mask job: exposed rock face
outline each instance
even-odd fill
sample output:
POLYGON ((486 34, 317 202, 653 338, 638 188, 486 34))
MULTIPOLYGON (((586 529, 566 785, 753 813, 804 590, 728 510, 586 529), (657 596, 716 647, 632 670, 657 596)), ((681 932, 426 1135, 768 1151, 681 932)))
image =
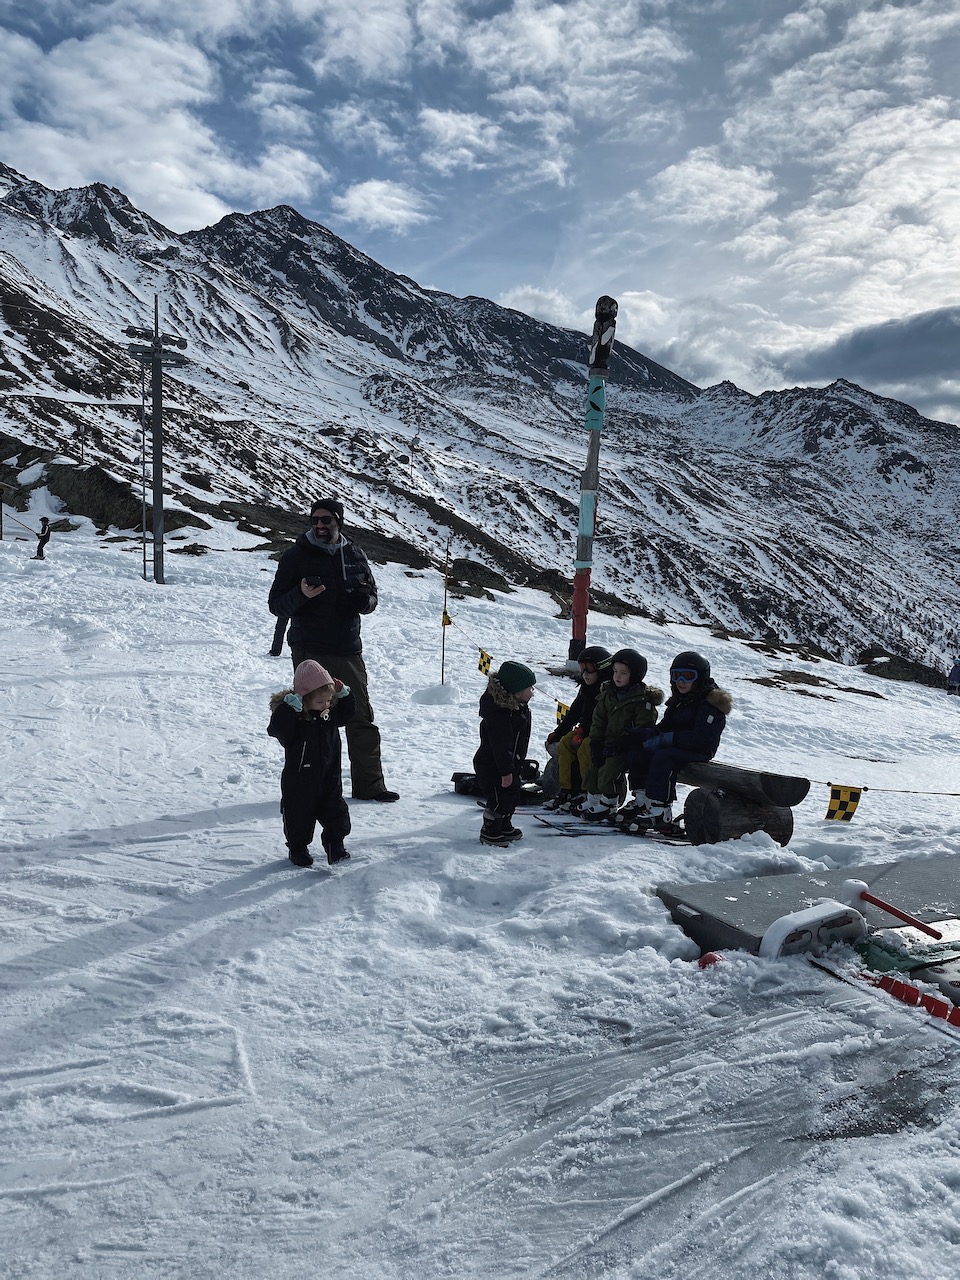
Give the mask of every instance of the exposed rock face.
MULTIPOLYGON (((561 330, 487 301, 432 292, 384 268, 288 206, 225 218, 212 227, 178 236, 134 208, 122 193, 101 185, 56 193, 0 165, 0 424, 9 442, 0 469, 15 507, 31 487, 48 487, 67 509, 121 529, 139 525, 142 419, 149 421, 150 392, 122 331, 152 324, 154 295, 160 296, 161 329, 186 338, 189 364, 164 374, 165 488, 169 527, 231 517, 276 550, 299 532, 310 501, 320 490, 339 493, 351 514, 351 533, 370 553, 418 567, 454 557, 480 564, 512 585, 535 586, 569 598, 583 463, 587 335, 561 330), (19 479, 37 459, 45 464, 28 482, 19 479)), ((871 639, 933 668, 960 647, 959 473, 942 461, 958 455, 960 431, 840 379, 824 389, 800 388, 751 395, 726 382, 704 390, 623 345, 615 346, 608 386, 592 590, 596 607, 699 623, 852 659, 871 639)))

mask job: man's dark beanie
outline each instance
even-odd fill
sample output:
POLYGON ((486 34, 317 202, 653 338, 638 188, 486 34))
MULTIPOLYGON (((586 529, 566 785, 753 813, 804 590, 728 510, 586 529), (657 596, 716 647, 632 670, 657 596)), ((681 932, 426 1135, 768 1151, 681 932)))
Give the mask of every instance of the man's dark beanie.
POLYGON ((342 503, 336 499, 330 498, 316 499, 312 504, 310 512, 311 516, 320 510, 325 510, 334 515, 339 526, 343 527, 343 521, 344 511, 342 503))

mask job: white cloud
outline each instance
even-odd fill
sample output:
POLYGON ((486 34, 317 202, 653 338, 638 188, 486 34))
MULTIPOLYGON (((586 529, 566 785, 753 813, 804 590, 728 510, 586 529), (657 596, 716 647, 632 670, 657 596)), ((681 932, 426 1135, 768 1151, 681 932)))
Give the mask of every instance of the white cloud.
POLYGON ((548 290, 527 284, 521 284, 501 293, 496 300, 498 304, 521 312, 549 324, 564 328, 580 329, 586 327, 585 331, 593 331, 593 313, 580 310, 569 297, 557 290, 548 290))
POLYGON ((707 226, 729 223, 747 225, 777 198, 771 173, 749 165, 725 165, 710 148, 696 148, 684 160, 661 171, 650 182, 651 197, 640 201, 640 207, 654 216, 667 217, 678 223, 707 226))
POLYGON ((393 181, 373 179, 355 184, 341 195, 334 197, 332 204, 339 216, 347 222, 358 224, 369 229, 383 228, 402 233, 415 225, 429 220, 429 215, 423 211, 423 200, 417 193, 393 181))
POLYGON ((458 168, 476 169, 485 167, 488 157, 495 154, 500 143, 501 129, 497 124, 477 114, 424 108, 420 113, 420 124, 431 141, 422 159, 440 172, 448 173, 458 168))
POLYGON ((321 27, 317 41, 317 51, 311 60, 316 76, 321 79, 328 74, 353 74, 364 80, 382 81, 398 75, 408 68, 414 41, 414 30, 406 0, 327 0, 317 12, 321 27))
POLYGON ((300 136, 308 139, 313 134, 313 114, 300 104, 311 96, 309 91, 292 83, 288 74, 282 70, 277 70, 261 76, 256 86, 247 97, 247 104, 258 116, 264 129, 288 137, 300 136))
POLYGON ((323 166, 302 150, 276 144, 244 163, 237 159, 199 119, 195 111, 213 99, 218 87, 216 70, 200 50, 178 41, 162 41, 134 29, 110 29, 81 40, 66 40, 45 54, 29 41, 12 41, 0 55, 0 79, 9 89, 0 102, 0 128, 6 160, 51 187, 77 186, 98 179, 118 186, 139 206, 176 231, 212 222, 231 209, 226 199, 272 203, 285 199, 309 197, 314 183, 327 179, 323 166), (35 119, 16 110, 14 95, 33 95, 37 107, 35 119))
POLYGON ((392 133, 387 124, 373 114, 370 106, 357 100, 351 100, 328 109, 323 115, 329 136, 349 148, 371 148, 378 156, 389 156, 398 154, 402 149, 400 141, 392 133))

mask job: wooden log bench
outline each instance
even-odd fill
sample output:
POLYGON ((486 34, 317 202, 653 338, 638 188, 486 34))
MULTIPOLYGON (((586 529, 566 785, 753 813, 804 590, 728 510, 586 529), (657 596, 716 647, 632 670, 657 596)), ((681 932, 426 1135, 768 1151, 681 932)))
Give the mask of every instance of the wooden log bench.
POLYGON ((788 844, 794 829, 792 807, 798 805, 810 791, 810 780, 803 778, 751 770, 714 761, 685 764, 678 773, 678 781, 694 788, 685 799, 683 814, 686 832, 694 845, 722 842, 762 830, 783 847, 788 844))

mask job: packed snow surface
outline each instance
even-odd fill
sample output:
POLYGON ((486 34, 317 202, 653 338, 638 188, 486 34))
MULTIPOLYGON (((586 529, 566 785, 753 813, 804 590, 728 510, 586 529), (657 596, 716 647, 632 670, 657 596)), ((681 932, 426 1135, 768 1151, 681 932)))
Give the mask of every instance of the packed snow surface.
POLYGON ((830 1277, 839 1280, 950 1280, 960 1273, 960 1141, 952 1089, 960 1073, 960 1043, 882 995, 842 985, 803 962, 733 956, 706 971, 653 892, 657 884, 960 854, 960 698, 714 637, 707 630, 594 617, 591 642, 640 648, 658 685, 679 649, 702 649, 735 702, 720 758, 813 778, 786 850, 760 835, 710 848, 667 847, 605 831, 569 840, 519 813, 525 839, 505 851, 481 847, 476 802, 453 793, 450 772, 469 768, 477 739, 478 650, 531 663, 539 673, 533 708, 537 751, 574 686, 545 669, 565 659, 569 630, 546 597, 525 590, 491 600, 451 600, 441 681, 442 582, 435 573, 378 567, 381 607, 362 626, 393 805, 352 804, 351 863, 299 871, 286 862, 278 813, 279 746, 265 735, 270 693, 290 685, 290 660, 267 656, 274 623, 265 606, 274 563, 222 528, 206 556, 166 555, 167 585, 143 582, 138 552, 82 531, 54 538, 42 563, 9 526, 0 547, 2 586, 2 1049, 0 1053, 0 1275, 7 1277, 193 1277, 431 1280, 435 1277, 830 1277), (824 822, 828 782, 870 786, 852 824, 824 822), (787 671, 810 682, 754 683, 787 671))

